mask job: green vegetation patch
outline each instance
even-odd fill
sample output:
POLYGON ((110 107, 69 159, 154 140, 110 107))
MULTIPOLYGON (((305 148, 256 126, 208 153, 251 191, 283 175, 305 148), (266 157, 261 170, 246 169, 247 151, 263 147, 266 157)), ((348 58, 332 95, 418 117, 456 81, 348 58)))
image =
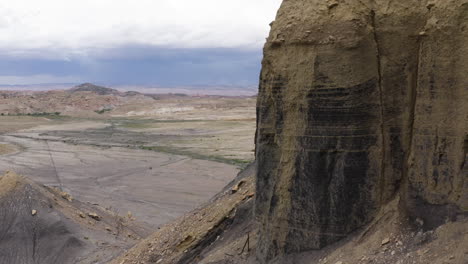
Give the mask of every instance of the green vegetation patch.
POLYGON ((123 128, 138 129, 154 128, 161 124, 169 124, 184 123, 188 123, 209 122, 216 122, 216 120, 160 120, 152 119, 150 120, 125 120, 118 122, 118 126, 123 128))
POLYGON ((98 114, 103 114, 107 112, 109 112, 113 109, 103 109, 99 110, 93 111, 98 114))
POLYGON ((208 160, 227 164, 234 165, 242 169, 253 161, 239 159, 227 158, 222 156, 212 155, 206 155, 189 151, 179 148, 173 148, 165 146, 141 146, 138 148, 145 150, 154 151, 172 154, 177 155, 181 155, 190 157, 195 159, 208 160))
MULTIPOLYGON (((7 114, 7 116, 41 116, 39 117, 46 116, 60 116, 61 114, 61 112, 35 112, 33 113, 25 113, 11 114, 7 114)), ((3 113, 0 115, 4 116, 5 114, 3 113)))

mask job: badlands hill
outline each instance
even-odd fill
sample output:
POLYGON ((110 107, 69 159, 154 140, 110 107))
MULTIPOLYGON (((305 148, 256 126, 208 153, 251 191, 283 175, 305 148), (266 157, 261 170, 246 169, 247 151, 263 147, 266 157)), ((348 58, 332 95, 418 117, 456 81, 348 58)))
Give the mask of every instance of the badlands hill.
POLYGON ((210 111, 217 108, 235 109, 246 106, 253 107, 250 99, 254 97, 244 96, 200 95, 189 95, 178 93, 154 94, 132 91, 122 92, 115 89, 94 85, 95 84, 85 83, 66 90, 34 91, 0 91, 0 115, 5 116, 31 115, 32 116, 66 116, 84 118, 132 117, 147 116, 158 117, 162 114, 169 114, 194 111, 210 111))
POLYGON ((96 85, 89 83, 86 83, 79 85, 69 90, 71 93, 82 92, 91 92, 95 93, 99 95, 119 95, 123 94, 118 91, 118 90, 96 85))
POLYGON ((127 217, 121 217, 106 209, 86 203, 75 200, 68 194, 57 189, 41 186, 27 179, 12 172, 0 176, 0 215, 1 219, 0 232, 0 263, 15 263, 30 264, 43 263, 52 264, 75 263, 105 263, 136 243, 140 239, 148 235, 149 229, 127 217))
POLYGON ((132 91, 125 92, 121 92, 117 90, 88 83, 84 83, 67 90, 57 90, 33 92, 31 91, 0 91, 0 115, 26 115, 45 116, 64 115, 82 117, 96 117, 107 114, 124 115, 131 111, 138 111, 151 108, 156 102, 155 101, 162 99, 174 99, 186 97, 183 95, 164 95, 144 94, 132 91))
POLYGON ((143 94, 139 92, 135 91, 131 91, 121 92, 119 90, 105 87, 92 84, 93 83, 84 83, 79 85, 78 85, 68 90, 68 92, 73 93, 86 92, 90 92, 99 95, 111 95, 124 97, 129 96, 137 96, 139 95, 144 96, 148 96, 154 98, 155 96, 151 94, 143 94))

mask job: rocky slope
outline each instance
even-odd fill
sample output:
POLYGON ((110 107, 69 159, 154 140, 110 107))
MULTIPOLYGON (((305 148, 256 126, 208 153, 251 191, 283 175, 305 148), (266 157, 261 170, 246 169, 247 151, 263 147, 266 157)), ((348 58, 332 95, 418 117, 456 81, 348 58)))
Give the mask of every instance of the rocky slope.
POLYGON ((258 104, 257 159, 259 168, 257 178, 256 218, 260 224, 260 236, 257 254, 259 263, 267 263, 280 256, 324 247, 344 238, 356 229, 369 223, 381 213, 384 205, 397 196, 401 197, 399 211, 412 222, 418 221, 426 231, 468 213, 467 145, 468 45, 468 34, 466 30, 468 18, 468 4, 466 0, 436 1, 360 1, 356 0, 336 1, 287 0, 283 2, 265 47, 258 104))
POLYGON ((70 195, 57 190, 38 185, 23 177, 8 171, 5 175, 0 175, 0 263, 23 264, 104 263, 138 242, 140 238, 148 236, 149 230, 127 217, 122 217, 104 209, 74 200, 70 195))
POLYGON ((113 260, 110 264, 131 264, 152 263, 165 264, 220 263, 229 263, 233 260, 239 261, 238 263, 246 263, 252 249, 255 245, 255 235, 256 231, 251 218, 254 195, 254 182, 255 165, 250 165, 216 196, 208 202, 177 220, 165 225, 159 230, 123 255, 113 260), (251 233, 252 237, 247 248, 246 242, 251 233))

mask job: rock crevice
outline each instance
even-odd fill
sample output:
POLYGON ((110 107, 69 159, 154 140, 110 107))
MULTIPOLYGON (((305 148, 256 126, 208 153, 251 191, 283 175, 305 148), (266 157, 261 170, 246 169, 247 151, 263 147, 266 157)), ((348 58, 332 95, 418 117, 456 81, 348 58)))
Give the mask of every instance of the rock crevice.
POLYGON ((381 53, 381 48, 379 42, 376 23, 375 18, 376 15, 374 10, 371 10, 371 24, 374 41, 376 52, 376 61, 378 77, 379 98, 380 110, 380 120, 381 144, 382 148, 381 153, 382 153, 381 157, 380 188, 381 192, 380 202, 383 202, 383 197, 385 186, 385 156, 386 152, 385 147, 386 146, 385 139, 385 131, 384 122, 385 124, 384 115, 384 103, 382 70, 381 53))

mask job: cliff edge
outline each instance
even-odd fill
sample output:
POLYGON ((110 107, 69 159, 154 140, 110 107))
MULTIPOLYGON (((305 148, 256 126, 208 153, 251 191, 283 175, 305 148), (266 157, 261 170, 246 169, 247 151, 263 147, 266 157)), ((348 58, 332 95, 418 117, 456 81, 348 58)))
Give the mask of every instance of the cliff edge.
POLYGON ((258 165, 255 216, 260 228, 257 252, 258 262, 265 263, 282 255, 322 248, 346 237, 352 232, 369 223, 379 215, 386 204, 398 196, 401 218, 409 218, 409 224, 420 223, 424 230, 431 230, 468 212, 467 134, 468 54, 468 2, 463 0, 437 1, 409 1, 405 0, 383 1, 349 0, 345 1, 285 0, 272 27, 265 49, 258 101, 257 154, 258 165))

